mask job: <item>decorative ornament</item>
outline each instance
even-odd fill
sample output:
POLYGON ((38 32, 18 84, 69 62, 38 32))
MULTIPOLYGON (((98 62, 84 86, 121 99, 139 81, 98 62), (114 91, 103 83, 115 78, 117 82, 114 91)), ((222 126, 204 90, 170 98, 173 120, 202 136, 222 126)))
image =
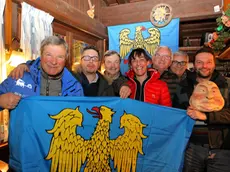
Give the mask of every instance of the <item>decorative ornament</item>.
POLYGON ((216 33, 218 35, 217 39, 213 40, 213 42, 211 42, 209 46, 214 50, 214 52, 218 53, 222 51, 228 46, 229 46, 230 34, 230 5, 229 3, 227 10, 222 12, 222 16, 218 17, 216 20, 217 24, 216 33))
POLYGON ((223 25, 219 25, 221 26, 218 26, 216 30, 219 32, 223 29, 223 25))
POLYGON ((171 6, 167 4, 162 3, 160 4, 159 4, 153 7, 152 11, 150 13, 150 19, 153 25, 157 27, 163 27, 167 25, 171 21, 172 17, 172 10, 171 6))
POLYGON ((92 5, 91 0, 88 0, 88 3, 90 8, 87 12, 88 16, 93 19, 95 15, 94 16, 95 9, 95 5, 92 5))
POLYGON ((190 98, 189 104, 196 109, 203 112, 210 112, 217 111, 221 110, 224 106, 225 102, 223 97, 222 96, 218 87, 214 82, 210 81, 203 81, 205 82, 201 82, 198 84, 196 86, 191 97, 190 98))

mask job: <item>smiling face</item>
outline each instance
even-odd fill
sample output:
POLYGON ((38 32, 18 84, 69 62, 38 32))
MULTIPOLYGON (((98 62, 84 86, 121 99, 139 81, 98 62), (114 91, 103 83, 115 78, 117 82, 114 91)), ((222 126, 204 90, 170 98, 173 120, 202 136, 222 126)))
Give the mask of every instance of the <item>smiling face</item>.
POLYGON ((198 77, 203 78, 211 78, 213 72, 215 68, 215 63, 214 58, 212 54, 207 52, 204 52, 197 54, 195 58, 195 61, 194 66, 197 72, 198 76, 198 77))
POLYGON ((174 74, 175 72, 175 74, 180 77, 181 76, 182 76, 186 69, 188 65, 188 61, 187 56, 181 55, 175 55, 174 54, 172 63, 170 67, 170 68, 174 74))
POLYGON ((147 71, 149 63, 149 62, 144 55, 144 54, 139 55, 141 56, 135 55, 134 54, 134 58, 131 61, 131 68, 132 68, 134 72, 137 77, 146 76, 147 76, 147 71))
POLYGON ((85 75, 90 74, 94 74, 99 69, 100 65, 99 55, 98 52, 92 49, 88 49, 86 50, 82 53, 81 65, 82 69, 82 70, 85 75), (85 58, 83 57, 88 57, 89 55, 90 59, 85 58))
POLYGON ((158 50, 152 58, 152 62, 153 68, 157 69, 160 73, 164 73, 162 72, 165 71, 171 64, 171 57, 172 55, 169 49, 165 47, 161 47, 163 48, 159 48, 158 50))
POLYGON ((66 58, 66 50, 64 46, 62 45, 54 45, 50 44, 45 46, 41 56, 41 66, 44 71, 51 77, 53 77, 57 75, 62 71, 65 66, 66 58))
POLYGON ((111 75, 113 76, 117 75, 120 71, 120 58, 117 54, 113 54, 109 56, 105 56, 104 59, 104 64, 106 72, 107 72, 111 75))
POLYGON ((217 85, 213 82, 209 81, 205 81, 200 83, 196 86, 192 95, 190 98, 190 105, 194 107, 198 110, 203 112, 207 112, 218 111, 222 109, 224 105, 224 100, 217 85))

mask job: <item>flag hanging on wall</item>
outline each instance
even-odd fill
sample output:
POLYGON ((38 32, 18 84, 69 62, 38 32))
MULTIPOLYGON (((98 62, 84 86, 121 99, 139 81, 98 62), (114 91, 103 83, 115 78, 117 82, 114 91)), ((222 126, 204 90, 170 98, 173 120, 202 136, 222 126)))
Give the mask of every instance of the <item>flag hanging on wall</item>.
POLYGON ((132 49, 137 48, 143 48, 152 56, 156 47, 160 45, 163 46, 167 46, 171 48, 173 52, 178 51, 179 47, 179 18, 174 18, 176 19, 172 19, 170 23, 166 26, 161 28, 157 28, 153 26, 151 22, 145 22, 130 24, 111 26, 108 27, 109 43, 109 49, 117 51, 121 55, 122 59, 121 66, 121 71, 123 75, 128 69, 127 58, 132 49))
POLYGON ((149 172, 147 171, 176 172, 181 171, 184 151, 192 130, 194 123, 192 119, 187 116, 185 111, 172 108, 149 104, 130 99, 110 98, 62 97, 41 97, 31 97, 21 100, 17 108, 11 112, 10 121, 10 134, 9 138, 10 156, 10 167, 15 171, 31 172, 32 171, 52 172, 61 171, 92 171, 96 169, 96 171, 126 171, 149 172))

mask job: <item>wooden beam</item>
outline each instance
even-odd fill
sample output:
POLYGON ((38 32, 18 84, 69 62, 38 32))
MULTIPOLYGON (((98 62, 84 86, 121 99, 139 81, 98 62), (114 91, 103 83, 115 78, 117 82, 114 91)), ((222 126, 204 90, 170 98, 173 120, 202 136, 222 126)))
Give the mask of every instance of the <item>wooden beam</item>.
POLYGON ((99 39, 86 33, 79 30, 77 30, 73 28, 69 27, 66 25, 55 20, 52 25, 53 25, 53 29, 54 33, 58 33, 65 36, 67 35, 67 32, 69 32, 73 33, 73 38, 80 41, 84 42, 91 45, 96 45, 96 44, 98 40, 99 39))
POLYGON ((21 16, 22 18, 21 8, 17 7, 17 31, 16 35, 17 33, 17 38, 19 38, 20 40, 21 36, 21 16))
POLYGON ((215 22, 206 22, 208 23, 202 22, 204 23, 194 23, 184 24, 180 24, 180 30, 187 29, 191 29, 191 30, 195 28, 216 28, 217 27, 217 23, 215 22))
POLYGON ((58 20, 76 29, 78 29, 94 36, 100 39, 103 39, 108 37, 106 28, 102 23, 95 19, 92 19, 82 12, 75 8, 71 6, 66 2, 62 0, 13 0, 18 3, 25 2, 37 8, 49 13, 51 15, 57 20, 58 20))
POLYGON ((201 31, 199 32, 183 32, 185 33, 180 32, 180 38, 182 38, 182 39, 187 37, 192 38, 201 38, 203 33, 205 33, 201 31))
POLYGON ((230 48, 229 46, 226 50, 225 48, 225 51, 218 55, 217 58, 220 59, 226 60, 230 60, 230 48))
POLYGON ((8 50, 10 50, 11 45, 12 41, 12 0, 6 0, 5 4, 4 17, 4 27, 5 31, 4 29, 5 35, 5 48, 8 50))
POLYGON ((202 27, 204 28, 197 28, 189 29, 185 29, 181 30, 182 33, 186 33, 187 32, 188 33, 195 32, 199 33, 197 32, 204 32, 202 33, 207 32, 213 32, 216 30, 213 28, 208 28, 210 27, 206 28, 202 27))
POLYGON ((126 0, 116 0, 118 4, 124 4, 129 2, 126 0))
MULTIPOLYGON (((153 7, 158 4, 163 2, 161 1, 163 0, 148 0, 144 1, 132 3, 124 4, 108 7, 102 7, 100 11, 101 20, 104 25, 108 26, 122 24, 134 23, 139 22, 150 21, 150 13, 153 7)), ((221 12, 217 13, 214 13, 213 8, 216 4, 221 4, 221 0, 204 0, 200 1, 188 0, 167 0, 163 3, 165 3, 169 4, 172 8, 173 18, 180 18, 181 20, 192 19, 204 19, 208 16, 216 17, 221 12)))

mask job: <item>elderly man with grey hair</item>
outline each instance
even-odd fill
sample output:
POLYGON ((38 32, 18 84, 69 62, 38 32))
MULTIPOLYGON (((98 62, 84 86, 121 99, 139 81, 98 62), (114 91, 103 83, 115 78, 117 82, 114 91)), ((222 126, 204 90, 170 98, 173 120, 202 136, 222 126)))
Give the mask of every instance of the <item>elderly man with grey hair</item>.
POLYGON ((165 71, 167 71, 172 62, 172 51, 169 47, 165 46, 159 46, 155 51, 154 55, 152 57, 152 67, 160 72, 161 76, 165 71))
POLYGON ((186 73, 185 72, 188 67, 189 57, 186 52, 180 51, 173 53, 173 58, 170 68, 170 70, 174 73, 181 79, 183 79, 184 78, 186 73))
POLYGON ((152 67, 160 72, 161 76, 160 79, 166 82, 168 86, 172 102, 176 91, 176 88, 179 83, 182 79, 186 78, 187 72, 189 72, 189 70, 187 70, 187 67, 189 60, 187 53, 180 51, 176 52, 173 54, 171 49, 169 47, 165 46, 159 46, 156 50, 154 55, 152 58, 152 67))
POLYGON ((68 47, 65 41, 61 38, 55 36, 51 36, 46 38, 42 41, 40 50, 41 52, 41 57, 36 59, 29 67, 29 72, 25 72, 22 78, 16 79, 9 77, 0 84, 0 110, 7 109, 14 109, 18 104, 21 98, 24 98, 30 96, 40 96, 38 95, 47 96, 83 96, 83 89, 81 85, 75 78, 68 70, 65 66, 68 55, 68 47))

